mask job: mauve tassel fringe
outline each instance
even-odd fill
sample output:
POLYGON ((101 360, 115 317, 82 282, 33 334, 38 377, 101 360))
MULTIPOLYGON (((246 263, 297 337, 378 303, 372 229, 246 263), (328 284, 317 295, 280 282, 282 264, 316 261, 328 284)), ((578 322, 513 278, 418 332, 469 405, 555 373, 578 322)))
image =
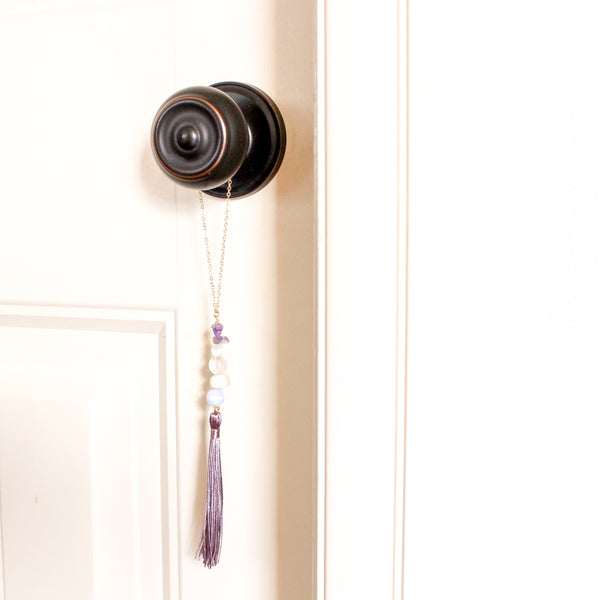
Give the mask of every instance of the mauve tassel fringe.
POLYGON ((223 494, 220 445, 220 437, 221 413, 214 411, 210 416, 211 435, 208 459, 207 494, 204 526, 201 540, 195 555, 196 559, 203 561, 204 565, 210 569, 218 564, 221 552, 223 525, 223 494))

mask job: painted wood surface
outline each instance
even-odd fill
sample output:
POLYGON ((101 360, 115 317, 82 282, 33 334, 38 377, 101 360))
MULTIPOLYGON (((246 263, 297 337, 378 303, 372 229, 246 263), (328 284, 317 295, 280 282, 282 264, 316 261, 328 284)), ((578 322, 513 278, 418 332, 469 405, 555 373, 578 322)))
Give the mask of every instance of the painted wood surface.
MULTIPOLYGON (((311 596, 313 561, 314 302, 313 298, 314 112, 314 8, 311 2, 230 1, 210 4, 176 0, 79 2, 44 0, 37 2, 3 2, 0 7, 0 50, 4 56, 0 110, 3 215, 0 221, 0 365, 2 581, 4 600, 35 598, 193 598, 304 599, 311 596), (222 320, 232 341, 231 388, 224 411, 222 435, 225 482, 225 537, 221 566, 209 572, 193 559, 203 520, 207 439, 208 331, 211 315, 198 200, 193 191, 178 189, 159 172, 150 153, 149 131, 156 109, 177 89, 225 80, 248 82, 265 90, 279 105, 288 126, 288 153, 278 177, 265 191, 233 205, 224 276, 222 320), (168 315, 169 333, 136 331, 137 323, 147 311, 168 315), (164 404, 161 380, 166 371, 173 379, 172 401, 164 404), (95 320, 119 322, 116 330, 96 331, 95 320), (163 428, 175 428, 175 436, 164 440, 163 428), (172 345, 169 354, 160 354, 164 342, 172 345), (81 312, 94 311, 91 323, 81 312)), ((216 249, 223 204, 207 200, 209 222, 216 249)))
POLYGON ((600 289, 597 159, 600 151, 597 99, 600 83, 597 45, 600 11, 595 3, 517 1, 495 6, 469 0, 359 4, 331 1, 321 2, 321 166, 325 174, 320 191, 320 343, 321 453, 319 599, 392 598, 398 600, 598 597, 598 459, 600 455, 598 353, 600 289))

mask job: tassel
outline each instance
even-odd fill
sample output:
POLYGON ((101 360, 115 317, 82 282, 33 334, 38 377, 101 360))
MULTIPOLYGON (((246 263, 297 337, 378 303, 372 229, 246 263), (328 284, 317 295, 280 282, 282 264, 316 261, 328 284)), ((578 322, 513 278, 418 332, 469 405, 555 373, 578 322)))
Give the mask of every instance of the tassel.
POLYGON ((210 416, 211 437, 210 441, 208 459, 207 493, 204 526, 202 536, 196 553, 195 558, 203 561, 204 565, 210 569, 218 564, 221 552, 223 525, 223 494, 221 460, 220 439, 220 429, 222 418, 220 412, 214 411, 210 416))

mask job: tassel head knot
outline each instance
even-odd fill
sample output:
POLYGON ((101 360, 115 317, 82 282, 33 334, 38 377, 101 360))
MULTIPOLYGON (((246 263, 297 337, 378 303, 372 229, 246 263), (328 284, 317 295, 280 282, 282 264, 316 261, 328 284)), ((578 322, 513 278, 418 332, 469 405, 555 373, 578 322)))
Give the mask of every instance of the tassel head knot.
POLYGON ((215 430, 219 430, 221 425, 222 420, 222 416, 219 412, 213 411, 210 415, 210 426, 213 431, 215 430))

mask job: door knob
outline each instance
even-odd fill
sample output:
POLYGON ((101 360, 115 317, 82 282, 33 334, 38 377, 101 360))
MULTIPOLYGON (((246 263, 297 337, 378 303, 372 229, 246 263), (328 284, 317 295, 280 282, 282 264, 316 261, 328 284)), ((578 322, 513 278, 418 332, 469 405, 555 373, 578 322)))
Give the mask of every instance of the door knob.
POLYGON ((269 183, 278 171, 284 156, 286 143, 286 133, 283 119, 279 110, 271 98, 258 88, 238 82, 225 82, 206 87, 197 86, 183 89, 169 97, 158 110, 152 126, 151 139, 152 149, 157 163, 168 176, 178 183, 201 190, 210 195, 218 197, 226 197, 228 179, 232 179, 231 198, 240 198, 257 192, 269 183))

